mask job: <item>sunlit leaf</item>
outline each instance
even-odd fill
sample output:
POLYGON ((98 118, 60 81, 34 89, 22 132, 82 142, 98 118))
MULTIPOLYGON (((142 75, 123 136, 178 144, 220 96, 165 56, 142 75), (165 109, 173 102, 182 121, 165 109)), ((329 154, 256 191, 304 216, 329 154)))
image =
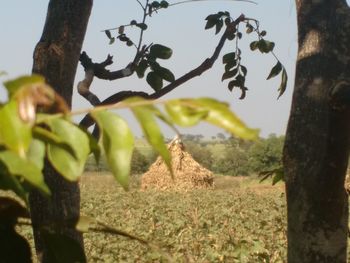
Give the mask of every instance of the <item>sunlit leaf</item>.
POLYGON ((24 157, 27 150, 29 146, 32 136, 31 129, 31 125, 23 121, 19 118, 18 111, 17 102, 12 100, 8 103, 0 106, 0 144, 3 145, 17 153, 21 156, 24 157))
POLYGON ((134 144, 134 139, 129 127, 127 123, 121 118, 117 115, 113 113, 106 111, 96 111, 91 113, 92 116, 96 121, 101 131, 102 135, 103 145, 105 152, 108 164, 113 174, 118 182, 122 185, 124 189, 128 189, 129 181, 129 176, 131 167, 130 163, 131 161, 134 144))
POLYGON ((39 126, 35 126, 33 129, 33 137, 39 140, 48 144, 54 145, 65 150, 66 151, 76 158, 77 158, 76 153, 72 146, 61 137, 53 132, 43 128, 39 126))
POLYGON ((56 170, 65 178, 70 181, 75 181, 82 174, 86 160, 90 152, 89 145, 89 139, 85 133, 79 128, 72 123, 63 119, 54 119, 47 121, 47 123, 53 133, 55 133, 64 143, 69 145, 75 152, 75 157, 70 150, 68 152, 66 147, 61 147, 61 145, 53 144, 48 144, 48 158, 51 163, 56 170))
POLYGON ((43 84, 45 83, 45 79, 42 76, 33 74, 35 75, 27 76, 25 76, 17 78, 13 80, 8 81, 4 83, 4 87, 6 88, 9 94, 9 97, 12 98, 15 93, 21 88, 26 85, 35 84, 39 84, 39 83, 43 84))
POLYGON ((7 169, 10 174, 20 176, 29 183, 41 191, 46 194, 50 194, 50 191, 46 184, 45 184, 43 175, 40 169, 35 164, 28 160, 23 159, 14 153, 9 151, 0 151, 0 161, 7 169))
POLYGON ((228 105, 211 98, 201 98, 197 99, 193 99, 192 101, 186 99, 186 103, 189 107, 198 108, 198 110, 207 111, 208 113, 204 120, 216 126, 220 127, 241 138, 246 139, 256 139, 258 135, 258 130, 249 128, 230 110, 228 105), (193 103, 193 106, 190 105, 193 103))
MULTIPOLYGON (((200 108, 197 109, 192 107, 188 107, 188 105, 186 105, 186 99, 181 99, 183 100, 172 100, 168 101, 165 105, 165 108, 167 112, 172 119, 174 123, 181 126, 188 127, 196 125, 208 115, 208 111, 204 109, 200 108)), ((188 102, 191 103, 191 100, 188 102)))
MULTIPOLYGON (((164 140, 163 136, 159 127, 154 117, 154 110, 151 108, 154 106, 138 106, 136 107, 132 107, 131 109, 139 123, 147 140, 150 144, 158 153, 161 156, 171 172, 172 174, 171 158, 170 154, 164 140)), ((138 100, 137 98, 133 98, 127 101, 133 101, 138 100)))
POLYGON ((33 139, 29 147, 27 154, 28 159, 34 164, 41 170, 43 170, 44 166, 45 150, 45 143, 40 140, 36 139, 33 139))

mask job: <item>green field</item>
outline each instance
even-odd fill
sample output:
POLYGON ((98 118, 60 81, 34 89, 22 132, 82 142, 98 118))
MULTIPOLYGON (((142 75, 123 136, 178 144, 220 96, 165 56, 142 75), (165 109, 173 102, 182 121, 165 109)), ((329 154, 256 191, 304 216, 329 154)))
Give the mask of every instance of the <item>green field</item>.
POLYGON ((99 233, 85 233, 85 245, 89 262, 168 262, 167 257, 161 254, 163 250, 175 262, 283 262, 286 256, 285 201, 282 184, 272 187, 270 183, 258 184, 256 180, 247 178, 221 177, 216 177, 216 190, 197 190, 185 193, 175 192, 161 192, 151 191, 143 192, 133 189, 126 193, 117 185, 111 176, 85 175, 81 181, 82 197, 82 213, 93 217, 117 228, 126 231, 149 241, 162 250, 152 249, 135 241, 123 237, 99 233))

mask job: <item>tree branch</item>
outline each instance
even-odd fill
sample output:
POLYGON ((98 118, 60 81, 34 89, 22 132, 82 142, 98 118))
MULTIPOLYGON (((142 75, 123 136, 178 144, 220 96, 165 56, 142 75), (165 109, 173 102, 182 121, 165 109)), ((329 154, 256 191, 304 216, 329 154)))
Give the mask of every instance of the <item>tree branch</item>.
MULTIPOLYGON (((122 91, 115 94, 102 101, 99 105, 103 105, 114 104, 119 102, 123 100, 134 96, 138 96, 147 99, 157 99, 165 95, 184 83, 190 80, 195 77, 199 76, 206 71, 211 68, 217 59, 227 39, 228 35, 232 33, 236 28, 239 23, 245 20, 245 16, 242 14, 235 20, 228 25, 224 33, 220 39, 218 44, 215 49, 211 57, 204 60, 199 66, 177 79, 173 82, 161 89, 153 93, 149 94, 144 92, 128 91, 122 91)), ((89 116, 91 115, 86 115, 79 124, 82 126, 88 128, 94 124, 94 120, 89 116)))

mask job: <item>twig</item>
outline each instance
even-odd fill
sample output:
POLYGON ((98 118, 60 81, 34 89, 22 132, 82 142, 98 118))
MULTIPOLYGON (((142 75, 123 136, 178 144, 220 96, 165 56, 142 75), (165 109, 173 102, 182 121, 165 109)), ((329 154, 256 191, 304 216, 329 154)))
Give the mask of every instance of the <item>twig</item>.
MULTIPOLYGON (((227 27, 225 32, 220 39, 220 40, 211 57, 204 60, 198 67, 194 69, 177 79, 173 82, 161 89, 151 94, 148 94, 144 92, 129 91, 125 91, 119 92, 113 95, 102 101, 100 105, 105 105, 114 104, 119 102, 125 99, 135 96, 139 96, 145 99, 157 99, 163 96, 189 80, 200 75, 212 67, 214 63, 217 59, 225 43, 230 30, 234 29, 239 23, 245 20, 245 16, 242 14, 227 27)), ((88 115, 87 115, 81 120, 80 125, 87 128, 94 124, 94 120, 88 115)))

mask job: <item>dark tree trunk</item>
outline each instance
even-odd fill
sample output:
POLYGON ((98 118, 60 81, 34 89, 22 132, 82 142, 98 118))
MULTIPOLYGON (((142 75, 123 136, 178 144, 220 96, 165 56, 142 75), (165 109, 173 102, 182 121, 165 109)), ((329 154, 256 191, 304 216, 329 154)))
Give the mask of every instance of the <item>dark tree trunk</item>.
MULTIPOLYGON (((75 74, 92 6, 94 0, 50 0, 48 8, 47 16, 42 36, 34 51, 33 73, 37 73, 43 75, 47 81, 67 102, 69 106, 71 105, 73 86, 75 74)), ((41 225, 53 222, 61 222, 64 220, 78 218, 80 210, 80 194, 78 184, 65 181, 51 166, 47 161, 44 169, 45 179, 52 192, 52 198, 46 199, 37 192, 32 192, 30 198, 31 214, 34 230, 34 235, 37 253, 40 260, 47 263, 45 254, 46 248, 41 235, 37 228, 41 225)), ((65 229, 63 232, 78 241, 83 246, 82 235, 73 229, 65 229)))
POLYGON ((296 70, 296 75, 292 106, 287 132, 284 153, 284 165, 285 169, 288 212, 288 263, 341 262, 346 262, 347 252, 348 212, 348 197, 344 188, 344 182, 349 154, 350 130, 350 73, 349 69, 350 47, 350 12, 345 0, 320 0, 316 1, 302 0, 296 0, 298 25, 298 39, 299 49, 296 70))

